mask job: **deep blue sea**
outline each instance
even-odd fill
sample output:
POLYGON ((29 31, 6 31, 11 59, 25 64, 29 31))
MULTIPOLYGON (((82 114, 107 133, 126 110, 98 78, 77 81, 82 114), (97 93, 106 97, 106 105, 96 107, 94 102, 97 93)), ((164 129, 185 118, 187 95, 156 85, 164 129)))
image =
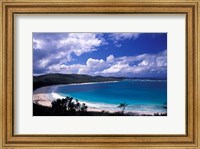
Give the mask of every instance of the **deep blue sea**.
POLYGON ((167 80, 143 80, 139 79, 137 80, 126 80, 115 82, 106 82, 86 84, 66 85, 57 87, 54 92, 62 96, 70 96, 77 99, 81 102, 85 102, 89 107, 98 108, 103 110, 120 111, 117 107, 120 103, 124 103, 128 104, 127 109, 126 107, 126 112, 153 113, 158 112, 163 113, 167 112, 166 106, 167 106, 167 80))

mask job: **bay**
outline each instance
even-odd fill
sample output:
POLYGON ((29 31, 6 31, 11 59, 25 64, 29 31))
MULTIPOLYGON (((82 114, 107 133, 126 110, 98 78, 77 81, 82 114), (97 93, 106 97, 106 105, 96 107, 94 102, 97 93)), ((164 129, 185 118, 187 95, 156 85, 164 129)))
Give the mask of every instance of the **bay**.
POLYGON ((167 113, 167 80, 148 80, 136 79, 134 80, 126 80, 115 82, 105 82, 91 83, 83 84, 67 85, 63 85, 56 88, 54 92, 64 97, 69 96, 79 100, 81 102, 85 102, 89 107, 98 108, 102 110, 111 111, 118 111, 121 109, 117 108, 120 103, 124 103, 128 104, 127 109, 126 107, 126 112, 149 113, 167 113))

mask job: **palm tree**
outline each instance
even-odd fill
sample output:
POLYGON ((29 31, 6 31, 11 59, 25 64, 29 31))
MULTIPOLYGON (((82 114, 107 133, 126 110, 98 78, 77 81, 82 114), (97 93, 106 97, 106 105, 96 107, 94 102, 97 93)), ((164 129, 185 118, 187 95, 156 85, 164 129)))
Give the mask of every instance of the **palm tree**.
POLYGON ((120 103, 120 106, 119 104, 118 108, 122 108, 122 113, 124 113, 125 108, 129 105, 125 103, 120 103))

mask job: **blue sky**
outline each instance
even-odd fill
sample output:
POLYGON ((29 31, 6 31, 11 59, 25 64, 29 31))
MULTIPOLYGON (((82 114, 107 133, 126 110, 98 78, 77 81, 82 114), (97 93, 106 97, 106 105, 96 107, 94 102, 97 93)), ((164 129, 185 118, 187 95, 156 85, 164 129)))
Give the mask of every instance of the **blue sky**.
POLYGON ((167 33, 33 33, 33 74, 36 75, 51 73, 76 74, 86 74, 95 76, 99 75, 104 76, 131 77, 167 77, 167 33))

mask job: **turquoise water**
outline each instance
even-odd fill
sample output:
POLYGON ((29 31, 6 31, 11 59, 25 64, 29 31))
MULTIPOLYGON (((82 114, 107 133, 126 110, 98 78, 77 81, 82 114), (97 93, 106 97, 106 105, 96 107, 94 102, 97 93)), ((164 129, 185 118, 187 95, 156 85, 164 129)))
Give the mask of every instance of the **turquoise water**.
POLYGON ((85 84, 67 85, 58 87, 54 92, 62 96, 70 96, 88 104, 88 106, 93 107, 99 108, 103 110, 120 110, 116 107, 121 103, 129 104, 125 111, 149 113, 160 112, 166 112, 167 96, 167 80, 122 80, 124 81, 114 82, 85 84))

